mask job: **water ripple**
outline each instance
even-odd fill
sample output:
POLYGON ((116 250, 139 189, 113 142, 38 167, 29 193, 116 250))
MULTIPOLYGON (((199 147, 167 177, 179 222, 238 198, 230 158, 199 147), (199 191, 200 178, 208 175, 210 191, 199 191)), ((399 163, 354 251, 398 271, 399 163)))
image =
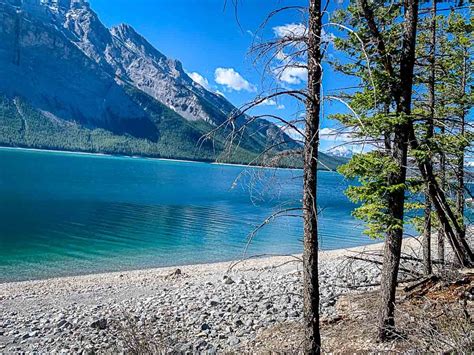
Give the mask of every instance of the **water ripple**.
MULTIPOLYGON (((301 198, 301 180, 299 172, 283 171, 267 174, 272 177, 252 185, 261 187, 261 193, 247 189, 256 177, 249 172, 235 189, 230 188, 241 168, 195 163, 181 163, 138 159, 77 157, 73 155, 50 154, 38 152, 0 151, 0 182, 0 282, 66 275, 227 260, 240 257, 245 247, 249 233, 258 225, 281 206, 297 206, 301 198), (251 200, 252 195, 260 198, 251 200)), ((320 239, 322 248, 330 249, 360 245, 371 241, 361 235, 362 225, 351 217, 352 205, 342 193, 348 183, 335 173, 321 173, 319 178, 320 188, 318 198, 324 210, 320 218, 320 239)), ((302 231, 300 218, 286 217, 273 221, 260 230, 251 243, 249 254, 301 252, 302 231)))

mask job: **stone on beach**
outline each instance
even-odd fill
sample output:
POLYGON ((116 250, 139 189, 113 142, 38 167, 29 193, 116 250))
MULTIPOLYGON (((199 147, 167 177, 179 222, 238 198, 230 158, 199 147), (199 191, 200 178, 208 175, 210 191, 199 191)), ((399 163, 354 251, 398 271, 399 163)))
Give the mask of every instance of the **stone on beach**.
POLYGON ((236 283, 235 282, 230 276, 226 275, 222 278, 224 279, 224 283, 228 285, 236 283))
MULTIPOLYGON (((0 284, 0 298, 2 309, 0 316, 0 352, 34 352, 47 353, 64 351, 68 353, 108 353, 123 352, 129 345, 129 339, 140 339, 151 344, 156 341, 156 347, 149 352, 161 352, 165 349, 177 352, 219 352, 250 351, 244 347, 270 326, 302 321, 302 279, 301 266, 288 257, 273 257, 252 260, 242 263, 228 275, 222 276, 223 270, 228 270, 229 263, 185 266, 179 269, 167 268, 14 283, 0 284)), ((358 290, 374 289, 363 285, 376 283, 379 273, 375 265, 356 263, 351 263, 351 269, 343 270, 344 252, 337 251, 320 254, 321 317, 329 319, 338 315, 334 303, 341 295, 353 291, 349 286, 358 285, 358 290)))
POLYGON ((92 322, 90 326, 93 328, 103 330, 107 328, 107 319, 103 318, 96 320, 92 322))

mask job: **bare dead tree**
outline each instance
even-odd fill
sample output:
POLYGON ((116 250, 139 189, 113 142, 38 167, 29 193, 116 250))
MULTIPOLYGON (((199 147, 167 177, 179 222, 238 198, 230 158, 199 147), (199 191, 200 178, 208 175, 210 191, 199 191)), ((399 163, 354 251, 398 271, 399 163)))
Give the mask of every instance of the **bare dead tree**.
POLYGON ((321 45, 322 25, 321 0, 311 0, 309 7, 308 46, 308 93, 306 119, 306 129, 304 149, 304 177, 303 200, 304 228, 303 273, 304 278, 303 293, 304 309, 305 353, 320 354, 321 340, 319 326, 319 290, 318 267, 318 230, 317 207, 317 173, 319 142, 319 133, 321 102, 321 86, 322 82, 321 45))
MULTIPOLYGON (((301 137, 302 145, 287 150, 274 148, 287 144, 284 134, 275 138, 260 156, 261 160, 276 166, 280 160, 292 156, 297 156, 303 164, 303 194, 302 211, 304 227, 303 275, 304 337, 303 352, 310 354, 319 354, 321 350, 321 338, 319 328, 319 292, 318 269, 318 221, 317 198, 317 173, 319 162, 319 131, 321 110, 322 60, 325 45, 322 39, 322 0, 309 0, 308 6, 285 6, 271 12, 263 22, 261 28, 265 27, 272 18, 286 11, 297 11, 307 17, 298 31, 290 32, 267 41, 259 41, 252 46, 251 53, 255 55, 256 62, 264 60, 264 72, 277 77, 290 68, 308 71, 307 87, 296 90, 277 88, 264 95, 260 95, 256 99, 237 110, 227 121, 205 136, 204 139, 211 139, 216 130, 231 127, 228 139, 228 152, 235 148, 247 126, 263 118, 268 118, 277 123, 282 131, 290 129, 301 137), (292 119, 271 115, 252 115, 252 109, 270 100, 276 100, 281 97, 291 97, 304 106, 306 114, 303 118, 299 115, 292 119)), ((256 230, 267 224, 266 219, 256 230)), ((268 220, 281 214, 278 212, 268 220)), ((287 209, 283 214, 288 214, 287 209)))
MULTIPOLYGON (((429 110, 427 122, 426 142, 429 144, 434 135, 435 102, 435 91, 436 55, 436 21, 437 0, 432 0, 432 15, 430 27, 431 35, 430 42, 429 67, 428 90, 429 110)), ((431 216, 432 212, 432 207, 429 192, 429 186, 427 186, 425 193, 425 222, 423 234, 423 247, 424 273, 428 275, 432 273, 431 246, 432 222, 431 216)))

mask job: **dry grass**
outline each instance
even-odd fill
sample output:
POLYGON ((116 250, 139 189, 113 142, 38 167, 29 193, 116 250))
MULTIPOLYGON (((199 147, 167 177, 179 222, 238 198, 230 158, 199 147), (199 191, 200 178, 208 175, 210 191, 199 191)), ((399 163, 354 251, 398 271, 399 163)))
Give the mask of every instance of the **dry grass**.
POLYGON ((468 300, 469 295, 473 295, 474 287, 474 274, 454 280, 433 282, 407 295, 399 312, 399 318, 404 326, 408 340, 415 348, 428 351, 441 352, 472 353, 474 349, 474 328, 471 314, 474 310, 473 302, 468 300))
POLYGON ((176 329, 171 322, 163 322, 159 328, 154 324, 143 323, 143 321, 125 312, 121 320, 117 320, 115 325, 117 330, 119 347, 117 353, 132 355, 164 354, 170 352, 174 347, 177 341, 176 336, 177 336, 176 329))
MULTIPOLYGON (((474 352, 474 327, 471 316, 474 310, 473 302, 468 300, 465 295, 473 292, 474 277, 470 277, 461 282, 437 281, 408 293, 401 288, 398 290, 396 321, 398 337, 389 343, 378 343, 376 339, 377 329, 378 292, 369 292, 344 296, 339 299, 337 306, 339 317, 332 319, 324 319, 321 326, 323 346, 323 352, 338 353, 354 353, 380 351, 399 352, 419 352, 456 353, 470 354, 474 352)), ((294 323, 292 324, 281 324, 263 332, 252 342, 248 344, 248 352, 269 353, 281 352, 288 353, 297 353, 301 352, 302 332, 302 324, 294 323)))

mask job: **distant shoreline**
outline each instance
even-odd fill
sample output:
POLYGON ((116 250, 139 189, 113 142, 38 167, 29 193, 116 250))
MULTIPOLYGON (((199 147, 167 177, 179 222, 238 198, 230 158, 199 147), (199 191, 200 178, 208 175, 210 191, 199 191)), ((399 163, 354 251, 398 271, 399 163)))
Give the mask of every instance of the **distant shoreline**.
MULTIPOLYGON (((0 150, 14 150, 27 151, 38 152, 81 155, 89 156, 104 157, 117 158, 138 159, 153 160, 164 161, 190 163, 195 163, 215 165, 229 166, 246 168, 269 169, 299 170, 303 169, 301 168, 274 167, 270 167, 255 165, 250 165, 234 163, 225 163, 208 161, 200 160, 193 160, 179 159, 167 158, 151 157, 136 155, 118 155, 106 153, 96 153, 77 151, 58 150, 50 149, 32 148, 20 147, 0 146, 0 150)), ((327 169, 318 169, 318 171, 323 172, 335 172, 327 169)))
POLYGON ((52 149, 29 148, 21 147, 16 147, 0 146, 0 150, 11 150, 30 151, 34 152, 57 153, 62 154, 81 155, 103 157, 119 158, 136 159, 141 159, 160 160, 180 162, 199 163, 208 163, 204 161, 198 161, 179 159, 162 158, 141 156, 135 155, 118 155, 106 153, 96 153, 77 151, 56 150, 52 149))

